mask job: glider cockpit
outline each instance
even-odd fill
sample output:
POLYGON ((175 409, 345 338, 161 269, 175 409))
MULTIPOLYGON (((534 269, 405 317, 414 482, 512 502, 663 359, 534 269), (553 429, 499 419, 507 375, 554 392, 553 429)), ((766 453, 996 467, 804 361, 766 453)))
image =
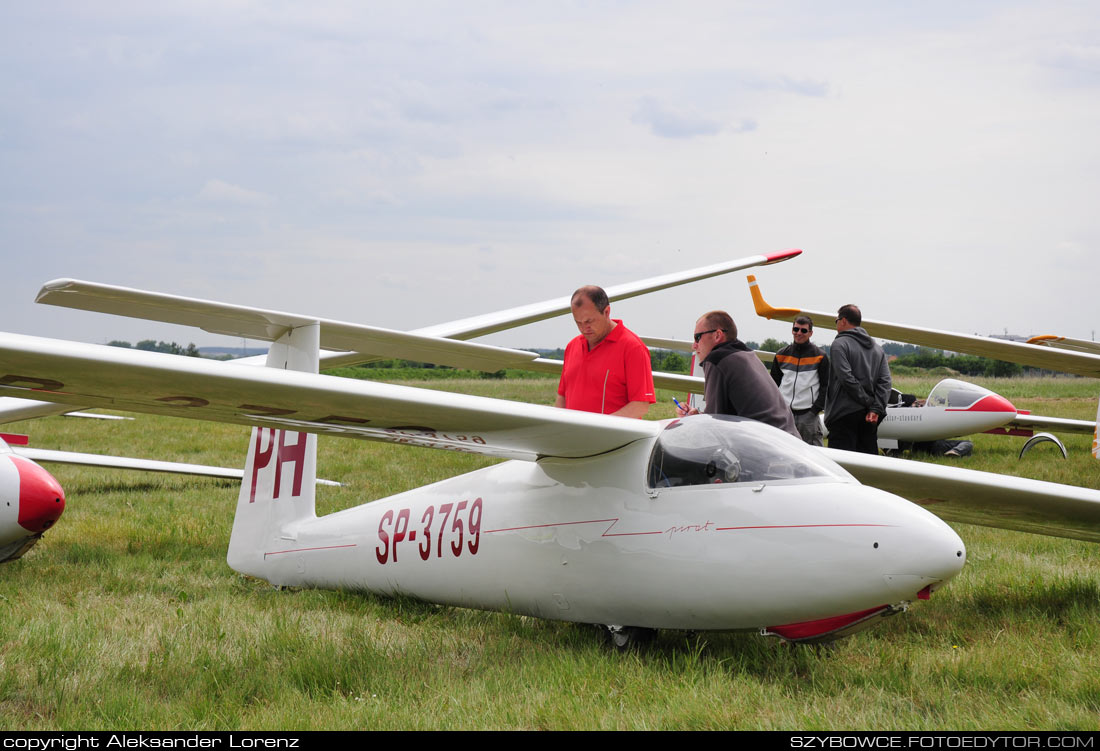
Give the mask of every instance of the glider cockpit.
MULTIPOLYGON (((955 379, 943 379, 931 391, 925 401, 925 407, 941 407, 951 409, 969 409, 988 397, 994 397, 990 402, 1007 402, 994 392, 980 386, 955 379)), ((1001 411, 1015 411, 1009 403, 1008 408, 1001 411)), ((990 404, 990 412, 994 405, 990 404)))
POLYGON ((732 416, 708 415, 703 414, 672 421, 658 435, 648 468, 648 487, 657 489, 697 485, 739 483, 787 483, 841 481, 852 481, 852 476, 802 442, 753 420, 732 416))

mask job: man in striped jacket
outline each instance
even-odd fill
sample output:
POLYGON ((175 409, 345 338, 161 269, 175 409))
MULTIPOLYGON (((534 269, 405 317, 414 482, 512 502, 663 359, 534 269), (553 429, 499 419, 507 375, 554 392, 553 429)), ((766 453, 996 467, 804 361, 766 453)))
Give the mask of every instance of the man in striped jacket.
POLYGON ((813 322, 809 316, 801 315, 794 322, 792 331, 794 342, 777 353, 771 367, 771 374, 786 402, 793 412, 796 426, 804 441, 810 445, 823 446, 823 432, 819 416, 824 408, 830 372, 829 364, 825 352, 809 341, 813 331, 813 322))

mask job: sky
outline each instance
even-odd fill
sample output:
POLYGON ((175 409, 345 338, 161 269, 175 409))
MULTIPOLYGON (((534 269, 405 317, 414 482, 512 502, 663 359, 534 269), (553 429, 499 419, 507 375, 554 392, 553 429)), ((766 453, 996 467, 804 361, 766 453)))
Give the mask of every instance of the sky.
MULTIPOLYGON (((611 284, 788 248, 804 249, 801 258, 755 271, 769 303, 827 310, 852 301, 870 318, 979 334, 1054 334, 1095 339, 1100 230, 1100 5, 1088 2, 598 2, 265 2, 238 0, 86 2, 8 3, 0 35, 0 315, 11 332, 93 342, 155 338, 211 346, 235 341, 201 331, 33 304, 35 293, 46 280, 70 277, 406 330, 567 294, 582 284, 611 284)), ((641 335, 688 338, 700 313, 717 308, 731 312, 745 339, 790 338, 788 325, 755 317, 742 273, 612 305, 612 313, 641 335)), ((565 317, 486 338, 489 343, 521 347, 562 347, 577 330, 565 317)), ((815 342, 828 343, 830 325, 820 323, 815 342)))

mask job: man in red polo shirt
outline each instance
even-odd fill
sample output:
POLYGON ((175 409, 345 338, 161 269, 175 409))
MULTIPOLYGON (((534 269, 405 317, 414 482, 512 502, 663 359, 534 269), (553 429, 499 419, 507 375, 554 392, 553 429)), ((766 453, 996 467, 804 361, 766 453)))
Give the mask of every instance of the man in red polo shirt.
POLYGON ((611 319, 609 301, 603 288, 585 285, 574 293, 571 302, 573 316, 580 334, 567 345, 555 406, 604 414, 638 418, 644 417, 655 398, 649 351, 645 344, 620 321, 611 319))

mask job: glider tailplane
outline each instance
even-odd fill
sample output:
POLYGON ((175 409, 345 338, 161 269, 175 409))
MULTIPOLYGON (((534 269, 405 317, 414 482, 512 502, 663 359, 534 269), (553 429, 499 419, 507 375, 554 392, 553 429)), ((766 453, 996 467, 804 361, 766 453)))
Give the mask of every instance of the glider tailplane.
MULTIPOLYGON (((227 556, 229 566, 240 573, 271 580, 269 556, 293 547, 299 523, 315 519, 315 497, 317 442, 316 435, 266 427, 253 427, 227 556)), ((267 367, 317 373, 319 356, 319 323, 291 328, 274 342, 268 354, 267 367)))

